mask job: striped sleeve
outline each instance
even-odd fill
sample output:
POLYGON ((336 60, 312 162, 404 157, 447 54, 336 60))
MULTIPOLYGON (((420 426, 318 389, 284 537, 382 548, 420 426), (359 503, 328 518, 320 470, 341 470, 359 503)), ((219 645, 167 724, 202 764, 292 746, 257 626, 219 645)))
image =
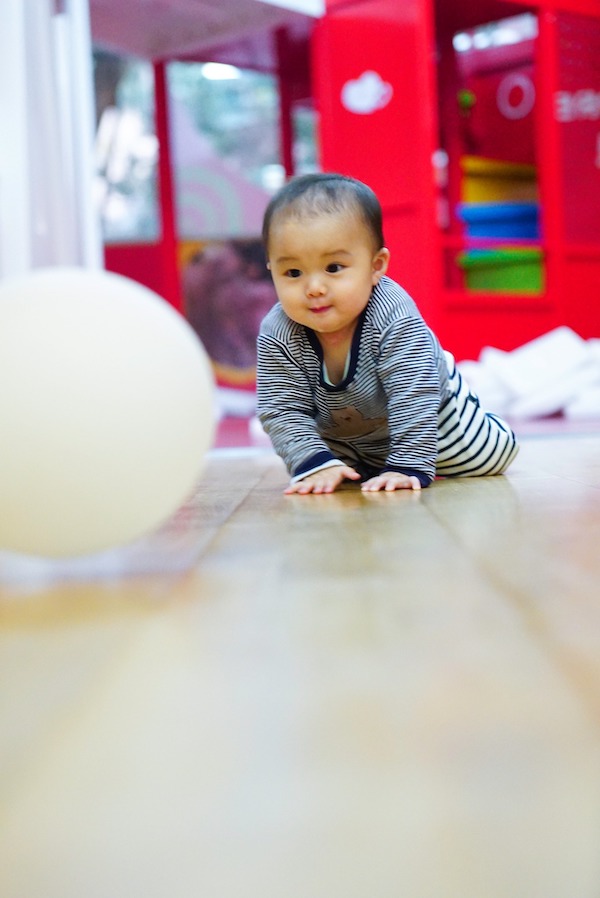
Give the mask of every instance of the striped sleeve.
POLYGON ((440 384, 434 344, 431 332, 420 317, 408 317, 395 320, 382 335, 378 370, 387 396, 390 443, 386 469, 414 473, 421 472, 430 483, 435 475, 437 451, 437 416, 440 399, 440 384))
POLYGON ((299 358, 294 358, 293 341, 277 338, 276 329, 266 327, 259 336, 257 343, 257 414, 277 453, 283 460, 291 476, 299 478, 308 473, 338 462, 319 432, 315 420, 315 409, 308 375, 299 358))

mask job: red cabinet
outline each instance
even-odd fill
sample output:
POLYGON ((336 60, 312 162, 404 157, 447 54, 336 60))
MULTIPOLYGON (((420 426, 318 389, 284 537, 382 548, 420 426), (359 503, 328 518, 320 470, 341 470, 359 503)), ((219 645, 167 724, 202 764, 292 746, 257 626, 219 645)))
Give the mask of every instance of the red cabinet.
POLYGON ((369 0, 330 2, 326 16, 319 22, 313 36, 314 92, 319 113, 322 168, 352 174, 373 186, 384 208, 386 238, 393 257, 392 274, 412 292, 429 323, 458 358, 475 357, 485 344, 510 350, 559 324, 571 325, 584 337, 600 335, 600 4, 594 0, 544 0, 524 4, 515 0, 369 0), (503 218, 502 231, 472 226, 490 217, 503 218), (535 228, 523 231, 524 214, 534 211, 535 228), (503 229, 513 213, 519 227, 503 229))

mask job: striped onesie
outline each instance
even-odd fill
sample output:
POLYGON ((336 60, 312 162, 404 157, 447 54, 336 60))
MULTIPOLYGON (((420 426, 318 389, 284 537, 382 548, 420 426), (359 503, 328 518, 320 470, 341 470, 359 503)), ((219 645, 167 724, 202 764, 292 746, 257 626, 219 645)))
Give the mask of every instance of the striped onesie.
POLYGON ((424 321, 413 300, 397 283, 384 275, 376 285, 356 327, 343 380, 335 385, 328 381, 320 344, 314 332, 288 318, 279 303, 264 318, 258 338, 257 391, 259 420, 295 482, 316 471, 341 462, 356 469, 365 480, 384 471, 395 471, 417 477, 425 487, 437 476, 502 474, 519 450, 512 429, 498 417, 483 410, 458 371, 451 355, 445 352, 424 321))

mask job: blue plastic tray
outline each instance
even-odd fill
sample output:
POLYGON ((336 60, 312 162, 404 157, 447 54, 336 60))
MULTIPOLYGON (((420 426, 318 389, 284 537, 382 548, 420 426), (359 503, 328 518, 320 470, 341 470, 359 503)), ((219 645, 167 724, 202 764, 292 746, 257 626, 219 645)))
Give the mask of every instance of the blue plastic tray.
POLYGON ((465 223, 468 236, 477 237, 492 237, 539 238, 540 234, 539 223, 539 203, 513 202, 511 203, 491 203, 461 204, 458 208, 458 214, 465 223))

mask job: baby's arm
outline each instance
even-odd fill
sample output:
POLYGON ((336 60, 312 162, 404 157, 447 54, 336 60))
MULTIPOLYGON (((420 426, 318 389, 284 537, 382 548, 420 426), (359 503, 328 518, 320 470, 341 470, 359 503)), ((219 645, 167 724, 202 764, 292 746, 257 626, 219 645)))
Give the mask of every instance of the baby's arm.
POLYGON ((417 480, 421 488, 428 486, 434 479, 437 450, 438 412, 440 401, 440 383, 433 338, 423 321, 417 318, 396 322, 386 333, 381 343, 378 367, 378 373, 387 395, 388 403, 388 423, 390 435, 390 448, 384 469, 379 476, 362 485, 366 490, 414 488, 417 480))
POLYGON ((263 428, 269 437, 277 454, 282 458, 292 478, 290 486, 326 468, 344 464, 334 454, 320 433, 315 419, 314 386, 309 372, 305 369, 300 351, 295 355, 285 341, 278 341, 267 333, 261 333, 258 338, 257 391, 257 412, 263 428))
POLYGON ((285 491, 285 494, 307 494, 312 493, 317 494, 332 493, 345 479, 356 480, 360 480, 360 474, 350 467, 340 463, 335 465, 323 468, 299 480, 293 479, 285 491))

